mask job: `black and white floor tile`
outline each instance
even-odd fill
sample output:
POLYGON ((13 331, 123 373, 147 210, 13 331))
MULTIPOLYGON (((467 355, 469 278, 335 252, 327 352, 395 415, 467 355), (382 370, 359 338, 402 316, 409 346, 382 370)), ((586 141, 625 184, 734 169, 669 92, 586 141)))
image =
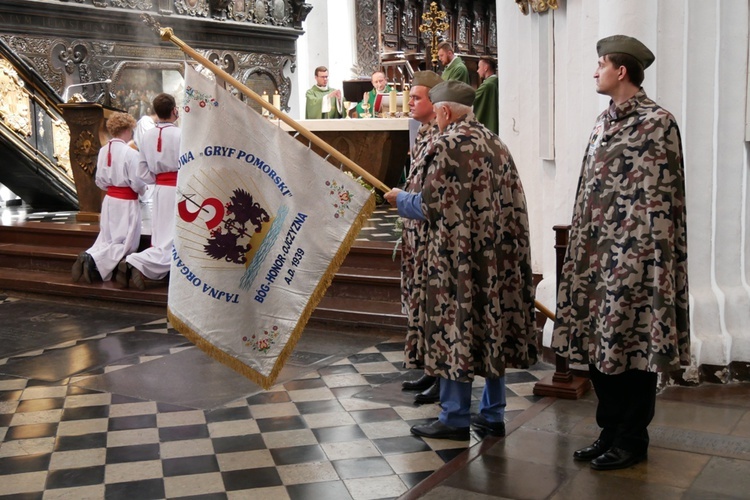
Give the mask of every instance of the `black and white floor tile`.
MULTIPOLYGON (((54 382, 0 374, 0 498, 119 498, 136 499, 197 497, 208 498, 374 499, 398 497, 479 439, 474 433, 467 442, 424 439, 410 435, 410 426, 436 418, 438 405, 414 406, 411 394, 400 391, 400 381, 420 374, 401 370, 402 337, 389 338, 306 372, 282 382, 268 391, 259 391, 210 409, 161 402, 86 387, 86 380, 155 363, 195 348, 179 342, 179 335, 161 320, 0 359, 0 373, 20 360, 37 358, 42 364, 51 351, 101 345, 96 341, 140 331, 176 338, 173 345, 152 350, 152 342, 145 351, 54 382)), ((551 366, 539 365, 533 370, 508 372, 508 420, 536 402, 532 392, 533 382, 550 373, 551 366)), ((475 397, 481 392, 481 382, 476 382, 475 397)))

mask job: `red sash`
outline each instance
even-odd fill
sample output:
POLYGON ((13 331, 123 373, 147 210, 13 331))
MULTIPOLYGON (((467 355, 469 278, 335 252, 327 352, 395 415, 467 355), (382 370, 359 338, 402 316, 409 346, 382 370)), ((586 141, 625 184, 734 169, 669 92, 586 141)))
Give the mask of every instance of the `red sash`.
POLYGON ((173 186, 177 186, 177 171, 172 171, 170 172, 160 173, 156 175, 156 185, 173 186))
POLYGON ((107 189, 107 196, 120 199, 129 200, 138 200, 138 194, 129 187, 109 186, 107 189))

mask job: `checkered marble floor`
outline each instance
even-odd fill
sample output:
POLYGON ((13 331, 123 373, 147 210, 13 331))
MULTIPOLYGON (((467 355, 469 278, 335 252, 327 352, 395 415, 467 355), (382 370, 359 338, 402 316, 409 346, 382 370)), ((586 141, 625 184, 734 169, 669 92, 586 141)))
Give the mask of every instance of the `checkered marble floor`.
MULTIPOLYGON (((80 385, 88 378, 143 363, 150 363, 193 347, 180 345, 165 352, 120 360, 103 367, 55 382, 0 376, 0 498, 116 498, 139 499, 164 498, 365 499, 398 497, 479 439, 475 434, 466 442, 424 439, 410 435, 410 426, 429 421, 438 415, 438 405, 415 406, 406 402, 411 395, 399 391, 400 380, 420 375, 401 370, 403 339, 397 336, 271 388, 209 410, 199 409, 93 390, 80 385)), ((539 399, 531 394, 534 382, 551 372, 552 366, 538 365, 533 370, 508 372, 508 421, 539 399)), ((66 349, 119 332, 112 332, 0 360, 0 367, 15 359, 39 356, 54 349, 66 349)), ((137 327, 142 331, 158 332, 168 336, 179 336, 164 320, 137 327)), ((473 396, 481 395, 481 381, 476 381, 473 396)))
POLYGON ((363 226, 356 241, 370 241, 395 242, 399 240, 401 230, 397 225, 400 218, 396 209, 387 205, 376 208, 368 220, 363 226))

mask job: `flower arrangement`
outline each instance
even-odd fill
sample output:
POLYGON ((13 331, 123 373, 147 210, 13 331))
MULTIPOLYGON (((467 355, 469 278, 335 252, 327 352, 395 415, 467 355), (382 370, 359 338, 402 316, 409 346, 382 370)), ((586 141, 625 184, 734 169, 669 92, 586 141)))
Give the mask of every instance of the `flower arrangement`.
POLYGON ((353 172, 347 171, 346 174, 357 181, 360 185, 374 194, 376 203, 378 205, 385 203, 385 200, 380 192, 373 187, 372 185, 367 182, 360 176, 355 176, 353 172))
POLYGON ((403 229, 404 225, 403 224, 403 219, 400 217, 395 220, 395 231, 394 233, 397 238, 393 251, 392 256, 392 260, 395 261, 398 250, 399 250, 402 239, 403 229))

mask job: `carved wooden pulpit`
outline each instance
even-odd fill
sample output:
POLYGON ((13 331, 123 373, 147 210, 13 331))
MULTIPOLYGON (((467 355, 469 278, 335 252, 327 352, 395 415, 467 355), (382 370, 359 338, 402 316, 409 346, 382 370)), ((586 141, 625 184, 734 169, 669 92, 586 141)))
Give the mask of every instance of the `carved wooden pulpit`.
POLYGON ((70 161, 79 202, 79 211, 77 215, 77 220, 83 222, 98 222, 101 210, 102 200, 105 192, 97 187, 95 183, 95 175, 99 150, 109 139, 105 124, 108 117, 118 110, 91 102, 62 104, 63 116, 70 130, 70 161))

